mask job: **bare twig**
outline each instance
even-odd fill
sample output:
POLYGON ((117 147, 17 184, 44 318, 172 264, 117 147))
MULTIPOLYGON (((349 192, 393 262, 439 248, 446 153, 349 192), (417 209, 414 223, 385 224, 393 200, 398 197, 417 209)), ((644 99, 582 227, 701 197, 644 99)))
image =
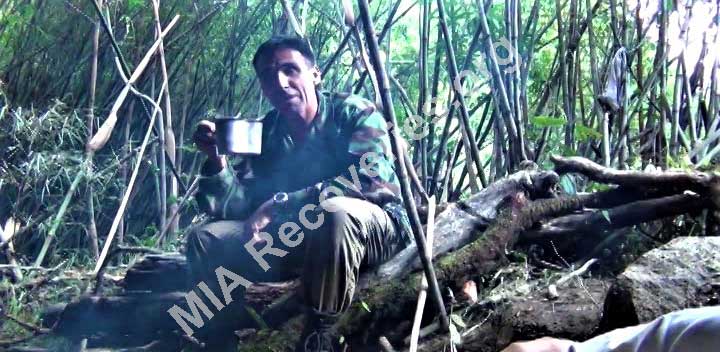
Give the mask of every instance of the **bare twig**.
POLYGON ((584 274, 588 270, 590 266, 596 262, 597 262, 597 259, 593 258, 593 259, 588 260, 585 264, 576 270, 573 271, 565 275, 556 281, 555 285, 558 286, 562 285, 568 281, 573 278, 584 274))

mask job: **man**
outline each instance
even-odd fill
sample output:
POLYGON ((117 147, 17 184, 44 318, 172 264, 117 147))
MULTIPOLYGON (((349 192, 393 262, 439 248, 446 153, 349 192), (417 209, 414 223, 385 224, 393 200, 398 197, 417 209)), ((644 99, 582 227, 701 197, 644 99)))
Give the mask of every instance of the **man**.
MULTIPOLYGON (((300 275, 302 284, 302 295, 307 307, 307 321, 298 350, 319 351, 338 350, 338 341, 329 328, 341 313, 349 307, 361 267, 376 265, 388 259, 410 242, 408 221, 401 203, 399 183, 394 172, 388 131, 384 118, 370 101, 354 96, 321 93, 318 89, 321 79, 312 51, 304 40, 292 37, 274 37, 258 47, 252 62, 264 95, 275 108, 263 118, 262 153, 244 159, 246 173, 236 174, 224 157, 217 155, 214 143, 214 125, 206 120, 200 123, 194 136, 197 147, 209 157, 202 167, 198 202, 207 213, 220 220, 201 227, 189 235, 187 257, 193 282, 215 282, 215 270, 220 266, 253 282, 284 280, 300 275)), ((209 323, 211 331, 230 330, 232 318, 215 317, 209 323)), ((208 343, 217 343, 217 333, 205 333, 214 335, 208 343)), ((222 312, 226 317, 232 310, 227 307, 222 312)), ((243 304, 234 298, 235 309, 243 304)))

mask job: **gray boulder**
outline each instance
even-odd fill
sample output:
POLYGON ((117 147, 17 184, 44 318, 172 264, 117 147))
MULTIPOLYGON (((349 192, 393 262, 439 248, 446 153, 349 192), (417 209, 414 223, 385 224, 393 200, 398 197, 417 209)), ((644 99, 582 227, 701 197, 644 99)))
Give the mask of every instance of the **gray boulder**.
POLYGON ((712 237, 679 237, 660 247, 646 253, 620 274, 611 288, 605 303, 602 330, 608 330, 650 321, 666 313, 687 308, 718 304, 718 295, 720 291, 720 236, 712 237))

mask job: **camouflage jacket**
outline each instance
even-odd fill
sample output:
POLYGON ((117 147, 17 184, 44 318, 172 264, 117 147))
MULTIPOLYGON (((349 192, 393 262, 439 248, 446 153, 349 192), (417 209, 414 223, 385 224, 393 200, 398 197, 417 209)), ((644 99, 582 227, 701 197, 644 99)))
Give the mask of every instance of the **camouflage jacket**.
POLYGON ((386 121, 372 102, 357 96, 318 92, 319 103, 318 110, 304 143, 300 145, 294 144, 285 120, 274 109, 263 117, 262 152, 256 156, 244 157, 233 169, 226 168, 213 175, 207 175, 203 166, 199 183, 199 191, 196 197, 202 210, 217 219, 232 219, 241 220, 250 216, 255 209, 278 192, 288 192, 290 206, 298 209, 306 204, 318 204, 319 190, 334 186, 333 195, 339 189, 343 196, 363 199, 379 205, 389 214, 406 240, 410 240, 409 222, 402 203, 398 178, 395 173, 392 153, 386 121))

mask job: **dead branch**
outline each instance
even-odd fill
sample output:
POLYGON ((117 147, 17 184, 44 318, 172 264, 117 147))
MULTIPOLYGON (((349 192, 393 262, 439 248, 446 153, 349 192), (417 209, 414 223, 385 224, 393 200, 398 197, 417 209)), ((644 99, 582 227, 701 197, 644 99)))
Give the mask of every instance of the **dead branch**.
POLYGON ((608 231, 659 219, 671 216, 675 216, 686 213, 691 210, 699 210, 712 205, 707 199, 691 194, 680 194, 660 198, 636 201, 625 204, 605 210, 599 210, 578 214, 574 214, 556 218, 542 225, 540 229, 528 231, 522 235, 524 241, 536 240, 541 238, 546 239, 568 236, 600 236, 608 231))
POLYGON ((690 190, 699 194, 706 194, 712 190, 715 205, 720 204, 717 193, 720 181, 720 175, 713 173, 708 173, 693 171, 667 171, 651 172, 620 170, 604 167, 588 159, 580 157, 571 157, 551 156, 551 160, 555 165, 555 171, 560 174, 569 173, 580 173, 597 182, 610 183, 637 189, 673 189, 677 194, 685 190, 690 190))

